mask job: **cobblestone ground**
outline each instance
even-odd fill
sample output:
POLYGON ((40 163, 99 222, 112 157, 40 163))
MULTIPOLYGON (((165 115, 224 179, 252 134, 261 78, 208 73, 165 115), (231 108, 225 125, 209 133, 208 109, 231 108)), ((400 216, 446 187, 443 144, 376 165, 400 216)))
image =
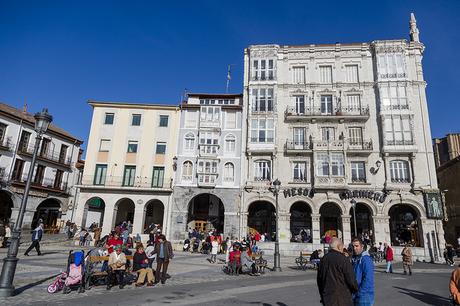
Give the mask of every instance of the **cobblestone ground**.
MULTIPOLYGON (((21 246, 19 262, 15 280, 17 295, 2 301, 2 305, 91 305, 96 304, 107 305, 150 305, 163 304, 186 305, 190 304, 211 305, 225 305, 229 304, 240 305, 318 305, 318 296, 316 286, 316 273, 312 271, 300 271, 295 268, 294 258, 282 258, 283 271, 279 273, 269 271, 260 277, 226 275, 221 270, 222 264, 210 264, 204 255, 177 252, 168 272, 173 276, 166 284, 148 288, 136 288, 130 285, 121 290, 115 287, 109 292, 102 286, 96 287, 79 294, 75 292, 65 295, 60 292, 48 295, 46 289, 60 271, 65 269, 68 251, 76 248, 64 243, 55 243, 42 246, 44 256, 35 256, 34 251, 29 258, 22 255, 27 245, 21 246)), ((385 275, 382 265, 376 268, 376 305, 437 305, 448 305, 448 282, 452 268, 446 266, 417 263, 412 278, 401 274, 385 275)), ((0 259, 6 255, 6 249, 0 249, 0 259)), ((271 257, 268 262, 271 266, 271 257)))

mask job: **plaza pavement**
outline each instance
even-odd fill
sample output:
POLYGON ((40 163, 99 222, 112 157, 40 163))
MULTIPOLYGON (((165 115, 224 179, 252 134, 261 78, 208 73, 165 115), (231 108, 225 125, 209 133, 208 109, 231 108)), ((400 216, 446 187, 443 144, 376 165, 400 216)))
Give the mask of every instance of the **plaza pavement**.
MULTIPOLYGON (((222 264, 210 264, 204 255, 176 252, 176 256, 171 263, 169 272, 173 277, 164 285, 160 284, 152 288, 136 288, 130 285, 121 290, 115 287, 110 291, 105 290, 105 286, 99 286, 80 294, 73 292, 65 296, 61 292, 54 294, 48 294, 46 289, 60 271, 65 269, 68 251, 76 248, 64 243, 50 243, 42 246, 44 256, 38 257, 32 250, 30 258, 22 255, 27 245, 23 244, 20 250, 20 258, 15 280, 16 296, 0 301, 2 305, 145 305, 261 305, 265 306, 304 305, 320 305, 316 285, 316 271, 301 271, 295 268, 294 257, 282 258, 282 272, 268 272, 259 277, 226 275, 221 270, 222 264)), ((395 305, 399 306, 432 305, 438 306, 449 305, 448 281, 453 268, 443 265, 438 265, 416 262, 413 276, 403 275, 401 265, 397 263, 394 274, 384 274, 383 264, 376 267, 376 305, 395 305)), ((6 249, 0 249, 0 260, 6 255, 6 249)), ((267 256, 271 267, 272 258, 267 256)))

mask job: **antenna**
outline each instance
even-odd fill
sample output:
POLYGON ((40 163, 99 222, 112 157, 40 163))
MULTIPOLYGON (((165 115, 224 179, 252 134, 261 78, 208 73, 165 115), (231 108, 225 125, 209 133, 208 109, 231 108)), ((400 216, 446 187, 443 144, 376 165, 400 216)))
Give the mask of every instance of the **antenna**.
POLYGON ((233 64, 229 64, 231 65, 228 65, 227 77, 226 86, 226 93, 228 93, 229 89, 230 82, 231 78, 231 67, 235 65, 233 64))

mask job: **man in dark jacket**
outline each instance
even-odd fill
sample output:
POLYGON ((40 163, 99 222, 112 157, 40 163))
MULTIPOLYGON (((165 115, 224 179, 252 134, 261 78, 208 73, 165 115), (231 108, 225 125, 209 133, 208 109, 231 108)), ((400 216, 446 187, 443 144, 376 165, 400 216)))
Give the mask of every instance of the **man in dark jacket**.
POLYGON ((164 284, 166 280, 168 266, 170 261, 174 256, 171 243, 165 239, 165 235, 161 234, 158 238, 158 243, 155 244, 155 248, 152 254, 157 254, 157 267, 155 275, 155 283, 158 283, 161 279, 161 283, 164 284))
POLYGON ((354 256, 353 254, 352 262, 358 285, 358 291, 353 296, 354 306, 372 306, 374 303, 374 266, 373 261, 368 252, 364 250, 364 244, 362 240, 358 238, 354 238, 352 242, 354 256))
POLYGON ((330 251, 322 258, 317 275, 317 283, 322 304, 326 306, 349 306, 353 305, 352 298, 352 293, 357 292, 358 286, 351 262, 342 254, 343 244, 341 240, 337 238, 333 238, 330 243, 330 251))
POLYGON ((35 247, 36 250, 38 255, 40 256, 41 255, 40 248, 40 242, 42 238, 43 232, 43 225, 41 222, 37 228, 36 227, 32 234, 32 243, 29 247, 24 254, 25 256, 29 256, 28 253, 35 247))

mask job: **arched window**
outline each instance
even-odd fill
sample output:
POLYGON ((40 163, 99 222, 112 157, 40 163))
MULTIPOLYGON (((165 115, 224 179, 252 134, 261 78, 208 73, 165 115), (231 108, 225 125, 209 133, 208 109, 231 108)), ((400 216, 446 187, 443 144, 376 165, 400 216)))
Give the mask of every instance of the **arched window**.
POLYGON ((391 181, 395 183, 409 183, 410 181, 410 177, 409 164, 407 161, 401 160, 395 160, 390 162, 391 181))
POLYGON ((195 135, 192 133, 187 133, 185 136, 185 142, 184 146, 186 151, 193 151, 195 148, 195 135))
POLYGON ((234 180, 234 166, 233 164, 229 162, 224 165, 224 172, 223 179, 224 177, 224 182, 233 182, 234 180))
POLYGON ((192 181, 193 169, 193 165, 191 161, 186 161, 183 163, 182 170, 182 180, 185 181, 192 181))
POLYGON ((227 135, 225 139, 225 151, 228 152, 235 152, 236 144, 236 139, 234 135, 232 134, 228 135, 227 135))

